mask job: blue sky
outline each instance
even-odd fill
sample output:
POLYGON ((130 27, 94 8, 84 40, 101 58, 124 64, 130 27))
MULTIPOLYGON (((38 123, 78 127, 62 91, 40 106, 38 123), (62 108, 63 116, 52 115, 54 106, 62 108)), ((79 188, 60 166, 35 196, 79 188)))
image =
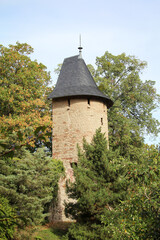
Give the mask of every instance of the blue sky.
MULTIPOLYGON (((54 71, 58 63, 62 63, 64 58, 74 55, 78 53, 79 36, 80 32, 82 36, 83 56, 86 63, 90 63, 94 65, 96 57, 100 57, 107 51, 116 55, 124 52, 128 55, 133 55, 140 59, 148 62, 148 66, 142 76, 142 80, 152 80, 156 81, 156 89, 160 95, 160 76, 159 72, 160 64, 160 0, 102 0, 50 0, 0 0, 0 28, 1 44, 5 46, 16 43, 16 41, 29 43, 34 49, 34 53, 31 59, 36 59, 46 65, 48 69, 51 73, 54 85, 56 78, 54 71)), ((148 136, 146 142, 153 143, 160 143, 160 137, 154 139, 148 136)), ((153 115, 160 120, 160 108, 153 115)))

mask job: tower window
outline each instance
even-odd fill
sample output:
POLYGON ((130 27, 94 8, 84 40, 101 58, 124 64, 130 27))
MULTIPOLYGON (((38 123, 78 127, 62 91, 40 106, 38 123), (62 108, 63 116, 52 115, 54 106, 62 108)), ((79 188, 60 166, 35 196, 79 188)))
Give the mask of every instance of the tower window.
POLYGON ((103 102, 103 110, 105 113, 106 106, 103 102))
POLYGON ((103 118, 101 118, 101 125, 103 125, 103 118))
POLYGON ((70 99, 68 99, 68 107, 70 107, 70 99))
POLYGON ((90 105, 90 99, 88 99, 88 105, 90 105))

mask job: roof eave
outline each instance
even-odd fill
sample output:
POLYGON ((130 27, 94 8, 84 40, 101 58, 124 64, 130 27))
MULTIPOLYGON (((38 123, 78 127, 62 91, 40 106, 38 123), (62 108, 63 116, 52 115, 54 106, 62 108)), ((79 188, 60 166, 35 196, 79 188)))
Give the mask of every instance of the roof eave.
POLYGON ((80 95, 75 95, 59 96, 49 96, 48 99, 56 100, 61 99, 59 100, 65 99, 69 99, 67 98, 74 99, 82 99, 86 98, 87 100, 87 98, 96 99, 101 101, 105 103, 106 104, 108 109, 113 106, 113 101, 110 99, 106 97, 97 96, 91 95, 82 94, 80 95))

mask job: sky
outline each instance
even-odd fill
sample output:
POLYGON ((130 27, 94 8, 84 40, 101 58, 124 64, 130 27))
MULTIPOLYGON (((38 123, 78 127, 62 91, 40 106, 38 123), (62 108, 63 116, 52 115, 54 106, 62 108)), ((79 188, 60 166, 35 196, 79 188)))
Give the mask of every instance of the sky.
MULTIPOLYGON (((160 76, 159 72, 160 64, 160 0, 83 0, 79 1, 75 0, 0 0, 0 43, 6 47, 10 44, 15 44, 17 41, 21 43, 26 42, 34 48, 34 52, 31 56, 32 60, 36 59, 44 64, 51 73, 53 83, 54 85, 58 77, 53 73, 58 64, 63 62, 64 58, 76 55, 78 54, 79 34, 81 34, 83 51, 83 58, 87 64, 95 65, 96 57, 101 57, 107 50, 115 56, 124 52, 128 55, 133 55, 140 60, 147 61, 148 65, 141 77, 143 81, 148 80, 156 81, 155 87, 160 95, 160 76)), ((160 143, 160 136, 154 138, 151 136, 146 136, 146 142, 150 144, 152 143, 156 144, 160 143)), ((160 108, 152 114, 153 116, 160 120, 160 108)))

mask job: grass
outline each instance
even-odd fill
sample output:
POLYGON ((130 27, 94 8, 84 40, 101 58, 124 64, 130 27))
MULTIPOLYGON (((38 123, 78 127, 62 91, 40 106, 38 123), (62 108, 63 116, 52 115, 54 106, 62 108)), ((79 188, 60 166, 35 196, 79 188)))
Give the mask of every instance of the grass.
POLYGON ((37 232, 36 233, 34 237, 35 240, 60 240, 65 233, 60 230, 52 229, 53 228, 49 228, 45 230, 44 229, 37 232))
POLYGON ((15 239, 18 240, 61 240, 66 235, 68 227, 71 224, 69 223, 60 223, 55 225, 49 226, 40 226, 33 228, 27 228, 24 230, 22 230, 15 235, 15 239))

